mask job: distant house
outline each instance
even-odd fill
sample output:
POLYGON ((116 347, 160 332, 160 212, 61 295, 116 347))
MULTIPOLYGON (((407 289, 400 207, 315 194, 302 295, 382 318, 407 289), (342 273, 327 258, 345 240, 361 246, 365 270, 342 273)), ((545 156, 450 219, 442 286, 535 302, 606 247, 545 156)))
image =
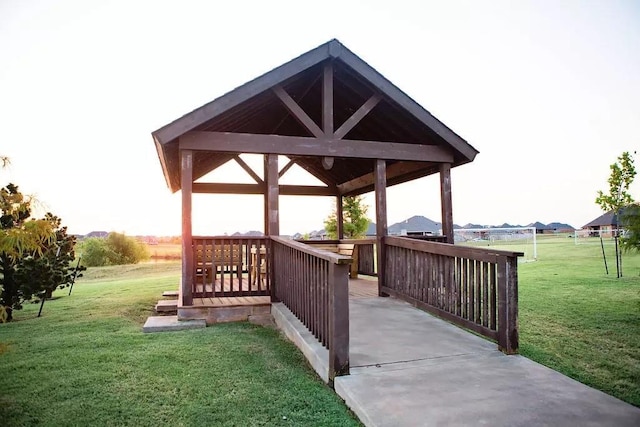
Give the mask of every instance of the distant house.
POLYGON ((552 232, 557 233, 570 233, 575 231, 575 228, 568 224, 564 223, 557 222, 554 222, 547 224, 547 228, 552 230, 552 232))
POLYGON ((84 238, 105 238, 107 237, 109 233, 105 231, 93 231, 84 236, 84 238))
MULTIPOLYGON (((617 230, 619 222, 618 221, 618 215, 616 215, 614 211, 609 211, 581 227, 585 230, 589 230, 589 234, 593 236, 613 237, 615 230, 617 230)), ((623 210, 619 213, 622 214, 623 210)))
POLYGON ((552 229, 546 225, 538 221, 538 222, 531 223, 526 226, 529 227, 535 227, 536 229, 536 234, 546 234, 553 233, 553 229, 552 229))

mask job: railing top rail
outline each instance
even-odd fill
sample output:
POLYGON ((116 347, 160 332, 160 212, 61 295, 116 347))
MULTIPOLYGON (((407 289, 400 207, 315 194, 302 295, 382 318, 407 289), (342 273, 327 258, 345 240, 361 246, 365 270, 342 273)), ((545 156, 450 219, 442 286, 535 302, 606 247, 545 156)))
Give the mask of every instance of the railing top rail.
POLYGON ((362 239, 331 239, 317 240, 315 239, 311 240, 297 239, 296 241, 301 243, 314 245, 315 244, 336 244, 340 243, 351 244, 375 244, 377 239, 367 238, 362 239))
POLYGON ((337 254, 326 250, 313 248, 312 246, 297 241, 276 236, 271 236, 272 240, 279 243, 316 257, 335 264, 350 264, 353 258, 346 256, 337 254))
POLYGON ((450 244, 418 240, 404 237, 386 236, 384 238, 385 243, 409 249, 449 256, 468 258, 489 262, 497 262, 497 258, 502 257, 515 257, 524 256, 524 253, 490 249, 468 247, 464 246, 455 246, 450 244))
POLYGON ((192 236, 192 240, 268 240, 268 237, 264 236, 192 236))

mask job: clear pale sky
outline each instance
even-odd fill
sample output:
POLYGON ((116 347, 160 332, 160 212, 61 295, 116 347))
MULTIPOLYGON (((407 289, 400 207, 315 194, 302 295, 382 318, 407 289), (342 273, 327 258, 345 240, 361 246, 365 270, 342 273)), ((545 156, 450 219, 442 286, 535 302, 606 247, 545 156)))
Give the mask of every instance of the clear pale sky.
MULTIPOLYGON (((594 201, 598 189, 607 190, 608 166, 624 151, 640 150, 640 2, 636 1, 352 1, 345 0, 314 3, 299 1, 138 1, 0 0, 0 153, 12 159, 11 169, 0 172, 2 184, 12 181, 41 200, 49 210, 61 217, 71 232, 83 234, 93 230, 120 231, 129 234, 180 235, 180 194, 167 190, 150 132, 269 70, 335 37, 480 151, 475 161, 452 171, 454 222, 490 224, 562 221, 580 227, 601 213, 594 201)), ((262 199, 258 196, 208 196, 195 199, 194 233, 211 234, 262 229, 262 199)), ((418 214, 440 221, 438 176, 388 189, 389 224, 418 214)), ((281 197, 281 233, 317 230, 332 208, 333 198, 281 197)), ((640 200, 640 177, 632 188, 635 198, 640 200)), ((235 171, 227 167, 225 179, 235 181, 235 171)))

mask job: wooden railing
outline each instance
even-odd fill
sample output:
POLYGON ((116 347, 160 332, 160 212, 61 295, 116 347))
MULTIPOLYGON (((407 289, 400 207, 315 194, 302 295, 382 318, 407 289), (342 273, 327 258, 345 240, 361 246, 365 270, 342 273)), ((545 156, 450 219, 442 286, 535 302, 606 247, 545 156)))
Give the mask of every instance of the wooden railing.
POLYGON ((273 290, 276 300, 284 303, 299 320, 307 327, 329 352, 329 378, 331 382, 335 376, 349 374, 349 325, 348 280, 350 257, 315 248, 299 242, 271 236, 273 279, 273 290))
POLYGON ((518 312, 517 259, 522 253, 511 252, 464 247, 400 237, 384 237, 385 260, 383 292, 404 300, 454 323, 497 341, 500 349, 504 352, 510 354, 516 353, 518 348, 518 333, 517 318, 518 312))
POLYGON ((261 237, 197 236, 192 238, 193 260, 193 275, 192 294, 194 298, 232 296, 261 296, 270 294, 270 281, 268 272, 269 238, 261 237))
POLYGON ((357 255, 357 266, 358 274, 362 274, 372 276, 377 276, 377 271, 375 261, 376 254, 375 239, 364 239, 360 240, 355 240, 355 249, 354 251, 357 255))

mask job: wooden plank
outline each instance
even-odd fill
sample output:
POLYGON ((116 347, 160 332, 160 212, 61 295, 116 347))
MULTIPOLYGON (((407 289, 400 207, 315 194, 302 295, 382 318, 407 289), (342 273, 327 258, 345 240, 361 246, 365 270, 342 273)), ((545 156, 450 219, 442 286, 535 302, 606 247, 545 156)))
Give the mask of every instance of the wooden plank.
POLYGON ((322 112, 323 130, 325 136, 332 137, 334 133, 334 104, 333 81, 333 66, 332 62, 326 62, 323 69, 322 102, 322 112))
POLYGON ((180 150, 181 162, 182 214, 182 252, 183 256, 182 263, 182 281, 181 283, 182 305, 191 305, 193 301, 193 296, 192 287, 194 283, 194 263, 192 247, 192 195, 193 173, 193 152, 189 150, 180 150))
POLYGON ((402 247, 413 250, 415 250, 448 256, 466 258, 495 263, 500 256, 515 257, 523 256, 525 253, 496 250, 489 248, 476 248, 421 240, 395 236, 387 236, 385 239, 386 244, 402 247))
POLYGON ((446 243, 454 244, 454 233, 453 226, 452 205, 451 182, 451 163, 444 163, 440 165, 440 178, 441 200, 442 224, 442 231, 444 236, 446 236, 446 243))
MULTIPOLYGON (((193 183, 193 193, 208 194, 264 194, 267 185, 258 184, 222 183, 193 183)), ((337 190, 332 188, 319 186, 303 185, 279 185, 279 193, 282 195, 322 196, 336 196, 337 190)))
POLYGON ((451 151, 440 146, 394 142, 388 142, 340 139, 320 137, 321 138, 274 135, 220 132, 190 131, 179 137, 179 149, 189 149, 197 151, 210 151, 238 153, 274 154, 300 156, 322 156, 365 159, 380 159, 444 163, 451 163, 454 159, 451 151))
POLYGON ((339 195, 336 198, 336 213, 337 235, 337 239, 344 239, 344 228, 343 205, 343 197, 339 195))
POLYGON ((280 178, 293 166, 297 163, 294 160, 290 159, 289 159, 288 163, 279 171, 278 176, 280 178))
POLYGON ((279 197, 278 174, 278 156, 274 154, 269 154, 265 156, 267 157, 265 174, 267 187, 266 196, 267 197, 265 209, 267 217, 268 228, 265 234, 269 236, 275 236, 279 235, 279 197))
POLYGON ((334 137, 338 139, 341 139, 359 123, 379 102, 381 98, 378 94, 374 94, 354 113, 341 125, 339 129, 335 132, 334 137))
POLYGON ((320 249, 315 249, 313 245, 309 245, 289 239, 284 239, 277 236, 271 236, 271 240, 272 240, 280 244, 305 253, 312 255, 317 258, 325 260, 331 263, 340 264, 349 264, 352 258, 320 249))
POLYGON ((331 263, 329 267, 328 279, 329 285, 329 363, 329 381, 331 385, 336 376, 345 375, 349 375, 349 309, 348 286, 348 265, 340 265, 331 263))
POLYGON ((264 182, 253 170, 239 155, 237 155, 232 158, 256 181, 256 183, 260 184, 264 184, 264 182))
POLYGON ((317 138, 324 136, 323 132, 320 128, 284 89, 280 85, 276 85, 272 90, 298 122, 306 128, 311 134, 317 138))
POLYGON ((385 268, 386 259, 385 252, 385 240, 387 233, 387 210, 386 187, 386 160, 377 159, 375 163, 375 187, 376 221, 377 255, 378 277, 378 284, 379 296, 386 296, 382 291, 382 287, 386 286, 385 281, 386 281, 385 268))

